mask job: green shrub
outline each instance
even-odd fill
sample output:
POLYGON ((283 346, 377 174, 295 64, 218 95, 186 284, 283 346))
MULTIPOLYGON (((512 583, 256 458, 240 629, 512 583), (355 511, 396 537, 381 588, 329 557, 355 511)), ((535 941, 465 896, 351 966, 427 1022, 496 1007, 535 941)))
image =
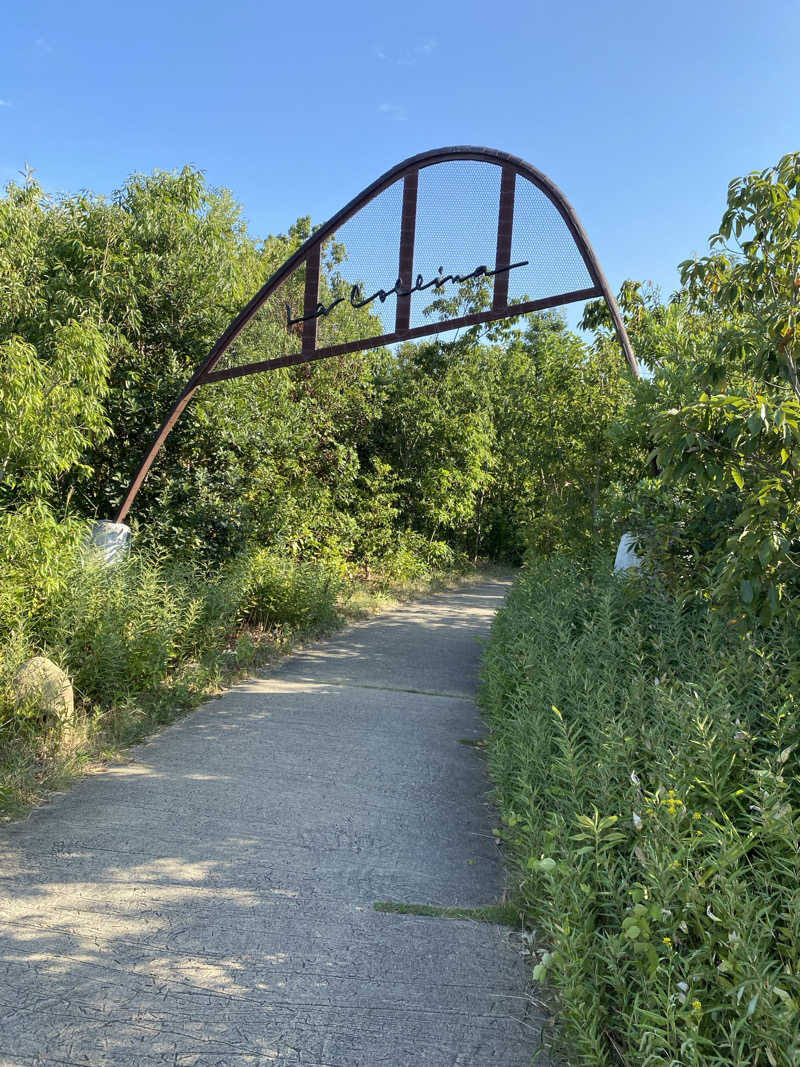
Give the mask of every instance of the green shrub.
POLYGON ((490 766, 522 902, 548 946, 533 972, 557 991, 562 1034, 571 1065, 787 1065, 800 1062, 800 789, 796 695, 798 642, 788 627, 740 635, 703 607, 682 608, 649 580, 612 576, 608 560, 595 570, 558 558, 530 563, 496 621, 484 673, 483 699, 490 728, 490 766))
POLYGON ((319 628, 332 624, 336 616, 336 600, 342 588, 342 580, 331 567, 280 557, 270 550, 261 549, 246 557, 242 563, 243 571, 241 612, 244 621, 267 628, 282 625, 294 630, 300 627, 319 628))
POLYGON ((38 502, 16 510, 0 510, 0 646, 4 645, 15 632, 35 633, 50 622, 60 609, 60 603, 67 591, 79 554, 81 544, 86 535, 86 522, 72 520, 60 523, 44 503, 38 502))
POLYGON ((179 657, 192 649, 194 642, 187 640, 203 611, 203 587, 198 583, 194 586, 180 573, 170 575, 161 560, 135 555, 113 568, 86 564, 75 572, 57 621, 47 634, 53 646, 61 648, 80 693, 106 708, 127 693, 141 693, 156 688, 179 657))
POLYGON ((411 529, 396 533, 392 544, 386 551, 379 564, 381 571, 393 580, 408 581, 427 578, 437 571, 447 571, 465 569, 465 557, 444 541, 429 539, 411 529))

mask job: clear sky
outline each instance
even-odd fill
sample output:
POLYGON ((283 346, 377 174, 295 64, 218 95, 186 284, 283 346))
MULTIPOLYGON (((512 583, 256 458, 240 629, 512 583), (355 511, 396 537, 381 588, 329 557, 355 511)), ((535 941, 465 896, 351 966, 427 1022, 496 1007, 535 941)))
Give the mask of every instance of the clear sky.
POLYGON ((130 172, 198 165, 213 185, 228 186, 242 203, 253 236, 283 231, 301 214, 321 223, 384 170, 417 151, 452 144, 488 145, 521 156, 548 174, 573 201, 614 289, 627 277, 652 280, 669 293, 677 283, 676 263, 703 250, 722 213, 727 182, 734 176, 767 166, 800 145, 799 0, 658 0, 543 3, 539 0, 495 2, 276 3, 271 0, 123 0, 114 4, 92 0, 30 0, 6 6, 0 50, 0 180, 3 184, 29 163, 47 190, 113 192, 130 172))

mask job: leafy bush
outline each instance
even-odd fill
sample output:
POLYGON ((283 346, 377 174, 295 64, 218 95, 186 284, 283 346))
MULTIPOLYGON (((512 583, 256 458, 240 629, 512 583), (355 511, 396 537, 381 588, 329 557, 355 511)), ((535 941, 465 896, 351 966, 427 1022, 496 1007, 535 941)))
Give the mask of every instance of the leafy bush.
POLYGON ((797 705, 798 641, 790 626, 742 636, 704 606, 683 607, 650 580, 614 577, 605 559, 594 569, 558 558, 530 562, 496 621, 484 673, 483 700, 490 729, 490 765, 522 903, 548 947, 533 972, 557 992, 570 1063, 726 1067, 748 1063, 788 1066, 800 1060, 800 790, 797 705))
POLYGON ((87 523, 75 519, 60 523, 45 504, 39 501, 15 510, 0 510, 0 647, 10 640, 12 634, 19 631, 34 635, 58 613, 61 599, 65 596, 87 531, 87 523))
POLYGON ((243 559, 242 618, 255 625, 266 627, 284 626, 295 629, 302 625, 317 629, 331 624, 335 618, 337 597, 342 590, 342 579, 331 569, 315 563, 296 561, 290 558, 280 557, 268 550, 260 550, 243 559))
POLYGON ((154 554, 136 553, 112 568, 79 559, 70 573, 56 613, 36 634, 41 644, 54 651, 70 672, 81 695, 101 707, 110 707, 126 695, 143 694, 157 690, 175 666, 219 648, 243 623, 285 632, 316 630, 332 624, 336 617, 336 602, 343 586, 339 577, 328 568, 283 558, 261 549, 210 572, 167 560, 154 554))
MULTIPOLYGON (((81 694, 104 707, 109 707, 126 694, 147 692, 156 688, 164 679, 170 667, 197 650, 200 620, 207 615, 205 586, 199 576, 169 567, 157 558, 133 555, 123 563, 112 568, 86 563, 73 573, 69 590, 57 619, 44 635, 49 645, 61 649, 81 694)), ((233 612, 216 603, 216 610, 228 622, 233 620, 233 612)))
MULTIPOLYGON (((680 264, 683 287, 666 305, 634 283, 624 285, 621 298, 633 344, 653 377, 635 386, 634 399, 621 418, 629 439, 650 445, 651 473, 660 476, 634 491, 626 525, 637 533, 649 567, 683 597, 710 599, 727 618, 768 623, 773 617, 794 618, 800 593, 800 379, 798 375, 800 295, 800 153, 789 153, 774 166, 731 181, 719 232, 710 238, 711 254, 680 264)), ((604 309, 590 304, 583 325, 601 329, 599 347, 616 347, 608 332, 603 337, 604 309)))

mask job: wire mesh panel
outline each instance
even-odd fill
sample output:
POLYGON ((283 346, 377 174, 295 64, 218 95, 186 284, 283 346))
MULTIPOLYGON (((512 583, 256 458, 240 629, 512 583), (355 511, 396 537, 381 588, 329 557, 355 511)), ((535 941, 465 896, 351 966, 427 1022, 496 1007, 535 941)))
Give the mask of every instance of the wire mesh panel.
MULTIPOLYGON (((458 160, 423 169, 420 173, 414 251, 414 278, 427 285, 437 278, 466 277, 482 265, 491 271, 495 265, 501 173, 501 167, 490 163, 458 160)), ((415 327, 487 308, 492 302, 492 278, 481 275, 467 282, 449 281, 411 294, 411 326, 415 327)))
MULTIPOLYGON (((373 335, 390 334, 395 328, 397 301, 395 286, 398 274, 403 182, 398 181, 372 200, 336 231, 327 260, 327 273, 334 296, 343 298, 342 304, 334 310, 339 311, 340 333, 347 332, 350 336, 340 336, 339 340, 350 340, 355 334, 352 329, 345 329, 345 323, 370 329, 373 335), (365 301, 363 308, 355 306, 365 301)), ((336 340, 332 338, 326 343, 335 344, 336 340)))
POLYGON ((512 165, 500 160, 456 158, 439 160, 408 171, 345 211, 340 225, 327 224, 317 239, 310 237, 307 256, 264 299, 209 375, 211 381, 277 360, 297 361, 427 334, 451 321, 479 316, 502 317, 510 306, 523 305, 526 312, 539 300, 554 305, 598 293, 573 233, 553 200, 512 165))
POLYGON ((299 354, 302 346, 302 323, 287 325, 287 306, 294 307, 296 314, 302 315, 306 275, 305 263, 291 274, 264 302, 254 316, 250 319, 230 345, 217 366, 220 372, 234 367, 250 365, 284 355, 299 354))
POLYGON ((524 266, 518 267, 509 272, 508 303, 531 301, 590 288, 594 283, 572 235, 553 202, 528 179, 517 173, 515 187, 511 258, 512 262, 526 261, 524 266))
POLYGON ((396 292, 403 184, 400 180, 367 204, 322 243, 319 252, 319 274, 312 308, 306 307, 306 282, 310 265, 304 262, 269 296, 232 343, 217 367, 218 372, 298 353, 309 347, 309 331, 314 335, 313 347, 319 348, 387 334, 395 330, 397 297, 396 292))

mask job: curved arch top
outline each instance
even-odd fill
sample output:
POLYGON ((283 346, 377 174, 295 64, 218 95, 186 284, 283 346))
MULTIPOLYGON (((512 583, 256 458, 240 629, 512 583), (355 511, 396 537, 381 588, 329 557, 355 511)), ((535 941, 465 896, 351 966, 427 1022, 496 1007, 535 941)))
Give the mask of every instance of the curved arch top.
POLYGON ((157 433, 129 487, 114 520, 121 523, 125 519, 147 473, 166 438, 197 389, 213 382, 372 348, 460 327, 485 323, 597 297, 605 299, 624 357, 633 375, 639 377, 638 365, 617 304, 578 216, 562 191, 542 172, 517 156, 487 148, 468 146, 454 146, 422 152, 394 166, 356 196, 309 237, 264 284, 227 327, 195 371, 157 433), (500 169, 494 266, 480 265, 468 274, 442 274, 426 281, 421 274, 414 275, 414 252, 418 221, 417 200, 420 173, 435 165, 461 161, 491 164, 500 169), (326 306, 320 299, 321 255, 326 242, 344 225, 389 188, 402 181, 402 196, 397 255, 386 272, 397 278, 393 287, 364 297, 358 285, 326 306), (528 264, 528 259, 511 263, 514 232, 515 191, 518 176, 530 182, 555 207, 579 254, 592 285, 509 303, 509 273, 528 264), (301 336, 300 350, 259 361, 216 371, 217 365, 249 322, 283 284, 302 268, 305 272, 302 310, 294 316, 287 305, 286 335, 301 336), (412 326, 410 319, 412 294, 431 288, 438 294, 447 283, 460 284, 472 278, 493 282, 491 306, 484 310, 412 326), (355 309, 396 295, 395 329, 335 344, 318 345, 318 324, 335 306, 348 300, 355 309))

